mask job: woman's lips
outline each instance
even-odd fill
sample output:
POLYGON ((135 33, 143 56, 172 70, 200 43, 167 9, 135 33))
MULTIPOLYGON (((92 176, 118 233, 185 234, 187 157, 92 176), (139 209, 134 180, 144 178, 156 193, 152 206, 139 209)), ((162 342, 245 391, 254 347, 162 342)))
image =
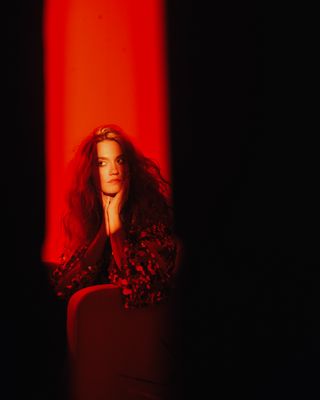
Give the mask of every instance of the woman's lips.
POLYGON ((110 180, 106 182, 108 183, 117 183, 121 182, 121 180, 117 178, 113 179, 110 180))

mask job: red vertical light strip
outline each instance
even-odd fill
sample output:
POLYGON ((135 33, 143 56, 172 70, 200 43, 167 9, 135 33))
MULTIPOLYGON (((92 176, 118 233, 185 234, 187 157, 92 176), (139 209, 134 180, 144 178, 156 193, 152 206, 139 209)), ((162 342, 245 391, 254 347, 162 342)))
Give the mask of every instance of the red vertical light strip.
POLYGON ((168 136, 167 85, 167 72, 165 24, 165 17, 164 0, 158 0, 149 1, 143 0, 138 0, 135 2, 130 2, 132 16, 131 21, 134 25, 132 32, 132 46, 134 54, 134 74, 137 93, 138 91, 137 113, 139 132, 138 132, 142 147, 147 154, 159 161, 165 176, 170 179, 170 164, 168 136))
POLYGON ((166 177, 170 178, 169 151, 167 127, 167 95, 164 0, 76 0, 46 0, 44 28, 45 64, 46 124, 47 203, 47 222, 46 235, 43 251, 43 258, 48 261, 56 261, 58 254, 61 235, 60 219, 63 203, 64 178, 66 165, 79 141, 96 126, 105 123, 115 123, 123 127, 144 153, 157 161, 166 177))
POLYGON ((62 193, 59 188, 63 179, 64 155, 64 150, 65 86, 65 25, 60 22, 66 20, 67 8, 62 0, 53 1, 45 1, 43 31, 45 47, 44 67, 45 79, 45 131, 46 189, 46 232, 43 250, 43 258, 50 261, 50 255, 54 253, 55 249, 55 243, 59 228, 55 221, 60 212, 62 204, 62 193))

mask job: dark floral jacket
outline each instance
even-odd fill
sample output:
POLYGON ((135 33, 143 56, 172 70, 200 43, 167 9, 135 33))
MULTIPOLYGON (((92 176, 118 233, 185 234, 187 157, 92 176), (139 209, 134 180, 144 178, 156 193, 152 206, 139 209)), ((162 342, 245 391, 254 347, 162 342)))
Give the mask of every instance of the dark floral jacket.
POLYGON ((69 299, 72 294, 82 288, 102 283, 112 283, 121 288, 123 303, 125 308, 139 307, 160 302, 167 297, 174 285, 174 278, 176 266, 177 242, 174 236, 164 224, 155 224, 145 229, 136 229, 129 232, 124 240, 120 268, 116 263, 112 253, 109 238, 106 242, 106 250, 101 260, 93 265, 82 265, 81 261, 85 254, 88 246, 82 246, 67 260, 62 254, 60 262, 51 271, 50 278, 57 296, 63 299, 69 299))

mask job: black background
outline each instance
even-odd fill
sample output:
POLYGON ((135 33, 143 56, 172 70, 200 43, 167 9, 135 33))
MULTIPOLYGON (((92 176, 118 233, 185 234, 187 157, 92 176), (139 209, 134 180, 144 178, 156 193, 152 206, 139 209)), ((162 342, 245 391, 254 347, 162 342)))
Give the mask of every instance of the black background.
POLYGON ((320 395, 318 382, 319 370, 319 217, 317 129, 318 125, 313 94, 317 87, 315 55, 315 27, 312 10, 299 6, 273 5, 261 2, 211 2, 210 6, 202 2, 168 1, 169 56, 171 69, 171 119, 177 229, 185 242, 188 255, 186 263, 183 290, 182 325, 184 334, 182 357, 185 397, 227 399, 240 396, 257 399, 317 399, 320 395))
MULTIPOLYGON (((181 309, 177 316, 182 334, 177 358, 182 385, 182 398, 207 398, 228 399, 235 395, 259 399, 316 399, 320 396, 318 383, 320 342, 319 311, 319 221, 317 125, 316 76, 314 67, 316 58, 314 11, 286 7, 282 9, 252 2, 226 2, 222 4, 169 0, 167 4, 171 140, 176 228, 185 245, 186 253, 181 283, 181 309)), ((42 30, 42 1, 11 3, 1 10, 4 30, 2 89, 3 130, 1 138, 3 220, 2 305, 2 361, 4 368, 2 389, 15 398, 50 400, 63 399, 64 338, 60 310, 53 299, 39 255, 44 233, 45 178, 44 139, 44 92, 42 30)))

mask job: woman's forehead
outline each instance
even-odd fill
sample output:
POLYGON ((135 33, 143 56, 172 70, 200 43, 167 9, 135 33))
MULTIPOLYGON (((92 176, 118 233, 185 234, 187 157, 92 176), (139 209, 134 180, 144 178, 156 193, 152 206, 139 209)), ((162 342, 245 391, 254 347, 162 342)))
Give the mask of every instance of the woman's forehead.
POLYGON ((99 141, 97 144, 97 153, 98 157, 112 157, 120 155, 123 152, 121 147, 119 143, 118 142, 114 140, 110 140, 106 139, 107 140, 99 141))

